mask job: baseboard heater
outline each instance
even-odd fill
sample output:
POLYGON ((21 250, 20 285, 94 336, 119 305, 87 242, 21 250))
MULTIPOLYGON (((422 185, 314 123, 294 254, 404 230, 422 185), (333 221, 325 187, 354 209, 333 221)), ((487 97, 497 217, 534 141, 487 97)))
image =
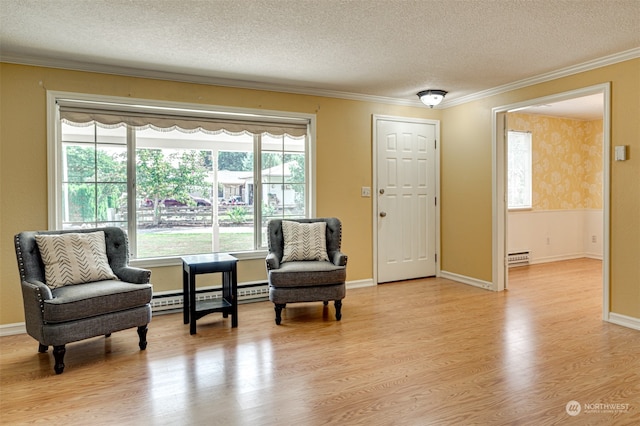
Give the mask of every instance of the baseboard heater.
MULTIPOLYGON (((183 308, 183 296, 182 292, 172 292, 170 293, 154 294, 151 301, 152 311, 156 313, 178 310, 183 308)), ((250 284, 238 286, 238 303, 247 303, 268 300, 268 283, 260 283, 258 284, 250 284)), ((207 288, 196 291, 196 299, 199 301, 215 299, 222 297, 222 288, 207 288)))
POLYGON ((509 267, 528 265, 530 262, 530 251, 521 251, 517 252, 509 253, 507 259, 507 263, 509 267))

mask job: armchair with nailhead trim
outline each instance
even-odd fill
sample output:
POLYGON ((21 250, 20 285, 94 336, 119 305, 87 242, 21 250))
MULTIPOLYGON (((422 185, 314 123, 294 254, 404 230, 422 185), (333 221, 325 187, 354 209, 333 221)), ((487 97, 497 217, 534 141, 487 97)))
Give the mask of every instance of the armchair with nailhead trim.
POLYGON ((267 227, 268 243, 269 252, 266 258, 266 264, 268 272, 269 292, 269 300, 275 304, 275 322, 280 326, 282 318, 282 311, 288 303, 323 301, 325 307, 330 299, 334 301, 336 321, 341 319, 342 300, 346 293, 345 281, 346 277, 347 256, 341 252, 342 224, 338 218, 317 218, 315 219, 287 219, 287 221, 303 224, 311 224, 321 222, 326 222, 326 230, 325 235, 327 260, 305 260, 283 261, 285 253, 285 236, 283 230, 283 220, 279 219, 270 220, 267 227))
POLYGON ((67 343, 103 335, 109 337, 112 332, 137 327, 140 350, 146 349, 147 344, 146 337, 148 324, 152 317, 151 309, 152 287, 149 283, 151 271, 129 266, 128 240, 123 230, 116 227, 106 227, 78 230, 23 232, 15 236, 15 246, 22 288, 26 330, 28 334, 39 342, 39 352, 44 353, 52 345, 55 363, 54 370, 57 375, 64 371, 64 357, 67 343), (45 268, 35 235, 58 235, 72 233, 89 233, 103 230, 108 263, 115 277, 110 279, 51 288, 46 281, 45 268))

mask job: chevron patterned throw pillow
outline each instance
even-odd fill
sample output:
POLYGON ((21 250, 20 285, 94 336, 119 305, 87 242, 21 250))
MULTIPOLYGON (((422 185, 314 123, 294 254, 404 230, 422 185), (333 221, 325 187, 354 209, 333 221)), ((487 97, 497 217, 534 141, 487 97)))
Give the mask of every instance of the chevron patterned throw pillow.
POLYGON ((327 261, 329 260, 326 249, 326 222, 301 223, 290 221, 283 221, 282 225, 284 241, 284 252, 282 262, 301 260, 308 260, 327 261))
POLYGON ((36 235, 35 237, 45 268, 45 276, 46 284, 52 289, 68 285, 111 279, 117 279, 110 266, 106 254, 105 236, 103 231, 87 233, 70 233, 55 235, 36 235))

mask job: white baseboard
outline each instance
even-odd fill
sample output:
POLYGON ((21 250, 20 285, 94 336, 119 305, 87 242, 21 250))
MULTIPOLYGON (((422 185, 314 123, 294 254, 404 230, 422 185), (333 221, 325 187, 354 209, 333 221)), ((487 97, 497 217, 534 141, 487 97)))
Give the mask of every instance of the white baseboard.
POLYGON ((608 322, 623 326, 637 330, 640 330, 640 318, 636 318, 614 313, 609 313, 609 317, 608 322))
POLYGON ((603 256, 602 254, 586 253, 585 252, 584 257, 587 258, 597 260, 603 260, 603 256))
POLYGON ((598 260, 603 260, 603 256, 600 254, 588 253, 584 253, 568 254, 564 255, 552 256, 531 259, 530 263, 531 265, 538 264, 549 263, 561 261, 572 260, 586 258, 598 260))
POLYGON ((586 257, 584 253, 570 253, 572 254, 567 254, 551 256, 532 258, 529 264, 538 264, 556 262, 561 261, 572 260, 586 257))
POLYGON ((493 290, 493 283, 485 281, 465 276, 445 271, 441 270, 439 275, 440 277, 477 287, 489 290, 493 290))
POLYGON ((24 322, 20 323, 16 323, 3 325, 0 325, 0 337, 21 334, 26 334, 26 327, 24 322))
POLYGON ((350 281, 346 282, 346 287, 347 289, 351 289, 367 287, 375 286, 373 279, 363 279, 365 280, 360 280, 350 281))

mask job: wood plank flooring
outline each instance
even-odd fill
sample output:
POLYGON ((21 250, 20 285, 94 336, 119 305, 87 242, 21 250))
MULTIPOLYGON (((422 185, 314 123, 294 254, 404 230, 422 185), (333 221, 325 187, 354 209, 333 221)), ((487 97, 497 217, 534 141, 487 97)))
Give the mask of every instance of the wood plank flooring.
POLYGON ((117 332, 109 338, 96 338, 68 345, 63 375, 53 374, 53 355, 37 353, 37 342, 25 335, 0 337, 0 367, 1 389, 0 423, 4 425, 35 423, 75 425, 540 425, 623 425, 640 424, 640 332, 601 321, 602 288, 601 261, 581 259, 511 269, 509 291, 496 293, 442 279, 431 278, 349 290, 344 301, 342 322, 334 321, 332 304, 326 309, 319 303, 289 305, 283 313, 282 326, 275 326, 272 303, 264 302, 240 305, 237 330, 219 314, 208 315, 199 321, 196 335, 191 336, 179 313, 154 317, 149 329, 147 351, 138 351, 136 330, 117 332), (581 413, 571 417, 565 409, 570 400, 580 402, 581 413))

